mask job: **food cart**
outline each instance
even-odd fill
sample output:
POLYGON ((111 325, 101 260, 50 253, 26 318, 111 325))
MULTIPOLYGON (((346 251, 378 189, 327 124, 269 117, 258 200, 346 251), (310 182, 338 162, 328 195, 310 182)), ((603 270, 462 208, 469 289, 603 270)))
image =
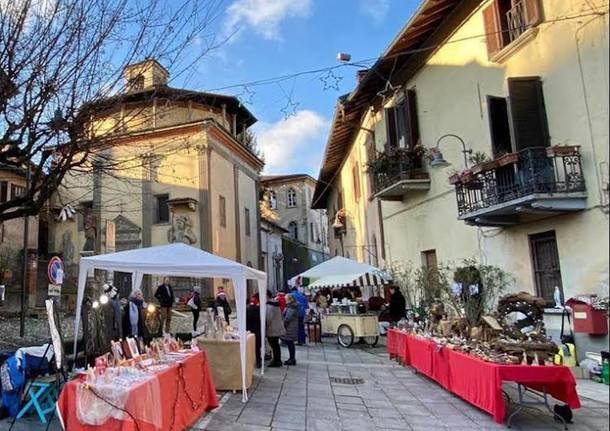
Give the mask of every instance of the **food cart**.
POLYGON ((321 324, 322 326, 322 333, 331 334, 336 334, 338 343, 342 346, 347 348, 352 346, 356 338, 359 338, 367 344, 372 347, 377 344, 379 336, 379 328, 377 315, 369 313, 361 314, 352 314, 351 313, 332 313, 322 316, 321 324))
MULTIPOLYGON (((303 287, 306 293, 314 295, 317 290, 326 288, 335 289, 346 288, 359 290, 362 296, 362 300, 366 301, 369 297, 382 295, 383 287, 391 282, 390 276, 376 267, 339 256, 336 256, 290 279, 288 283, 295 287, 303 287)), ((322 333, 336 335, 340 345, 344 347, 350 347, 357 338, 371 346, 375 346, 378 342, 379 328, 377 314, 359 312, 358 303, 344 300, 330 305, 329 312, 321 314, 321 327, 322 333)))

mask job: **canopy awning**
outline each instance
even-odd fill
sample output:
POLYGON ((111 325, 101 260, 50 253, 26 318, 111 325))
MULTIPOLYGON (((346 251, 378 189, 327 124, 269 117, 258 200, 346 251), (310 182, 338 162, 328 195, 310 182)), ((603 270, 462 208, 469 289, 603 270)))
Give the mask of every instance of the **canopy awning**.
MULTIPOLYGON (((242 372, 243 400, 247 401, 246 374, 246 317, 247 287, 246 280, 257 280, 260 302, 261 340, 265 335, 267 277, 266 273, 188 245, 180 243, 137 249, 113 253, 81 258, 80 263, 76 310, 74 350, 76 355, 76 345, 87 276, 96 269, 132 273, 132 289, 140 288, 144 275, 153 275, 202 278, 224 278, 231 279, 234 287, 237 313, 237 321, 240 340, 240 349, 242 372)), ((261 355, 265 355, 265 348, 264 343, 261 347, 261 355)))
POLYGON ((311 288, 323 288, 380 286, 391 283, 391 278, 388 274, 376 267, 339 256, 337 256, 314 267, 292 278, 289 282, 294 285, 299 284, 311 288))

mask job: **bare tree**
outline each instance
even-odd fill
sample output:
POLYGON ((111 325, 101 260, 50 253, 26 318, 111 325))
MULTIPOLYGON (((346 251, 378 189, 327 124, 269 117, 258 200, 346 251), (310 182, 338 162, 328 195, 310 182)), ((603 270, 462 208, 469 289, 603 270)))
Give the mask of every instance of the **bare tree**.
MULTIPOLYGON (((102 133, 92 132, 90 125, 96 110, 110 95, 115 102, 122 94, 122 71, 127 64, 154 57, 171 69, 174 77, 181 75, 203 56, 224 42, 215 39, 213 25, 222 11, 222 0, 145 0, 0 0, 0 167, 25 171, 31 169, 31 183, 25 194, 0 203, 0 221, 37 213, 56 190, 67 172, 92 162, 90 155, 99 156, 108 138, 117 130, 107 130, 102 133)), ((98 162, 112 168, 113 162, 102 157, 98 162)))

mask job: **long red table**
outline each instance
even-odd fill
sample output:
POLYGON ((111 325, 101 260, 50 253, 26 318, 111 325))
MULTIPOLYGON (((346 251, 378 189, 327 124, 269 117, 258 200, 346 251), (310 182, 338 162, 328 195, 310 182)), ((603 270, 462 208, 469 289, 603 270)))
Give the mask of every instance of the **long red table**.
POLYGON ((57 409, 63 426, 66 431, 80 430, 93 431, 137 431, 182 430, 194 424, 197 419, 205 412, 218 406, 218 400, 207 358, 205 352, 199 352, 155 374, 159 387, 154 391, 150 390, 151 381, 146 381, 131 388, 126 402, 123 408, 136 418, 135 422, 128 415, 123 421, 110 417, 105 423, 98 425, 83 424, 79 421, 77 413, 77 393, 82 382, 78 380, 73 380, 65 384, 57 403, 57 409), (139 415, 146 409, 152 407, 140 405, 153 393, 161 397, 160 402, 154 404, 161 407, 160 417, 161 423, 152 424, 145 420, 138 420, 139 415))
POLYGON ((435 381, 447 390, 459 396, 466 401, 491 414, 496 422, 503 423, 506 412, 501 383, 507 381, 519 383, 535 390, 543 391, 564 402, 574 409, 581 407, 576 388, 576 382, 569 368, 562 366, 503 365, 486 362, 473 356, 440 346, 429 340, 411 335, 403 331, 390 329, 388 333, 387 342, 387 350, 391 357, 400 358, 403 364, 408 365, 435 381))

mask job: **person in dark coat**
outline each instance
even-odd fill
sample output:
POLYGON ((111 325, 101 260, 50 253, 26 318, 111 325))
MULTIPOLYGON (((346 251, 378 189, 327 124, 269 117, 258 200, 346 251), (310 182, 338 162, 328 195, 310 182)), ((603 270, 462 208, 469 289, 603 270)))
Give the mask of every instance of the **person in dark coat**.
POLYGON ((164 278, 164 280, 162 284, 158 286, 154 296, 159 302, 160 306, 160 310, 163 328, 163 333, 170 333, 171 325, 171 316, 173 304, 175 299, 173 291, 168 278, 164 278))
POLYGON ((292 294, 286 295, 287 305, 283 315, 283 319, 285 330, 285 334, 282 338, 288 348, 289 354, 289 359, 283 363, 286 365, 296 365, 295 350, 295 341, 297 341, 299 337, 299 322, 300 306, 292 294))
POLYGON ((282 367, 281 356, 281 350, 279 344, 279 339, 285 335, 286 331, 284 325, 280 308, 278 301, 274 299, 270 291, 267 291, 266 320, 266 335, 272 350, 273 356, 272 362, 267 367, 282 367))
POLYGON ((389 289, 391 296, 390 295, 389 309, 388 309, 391 322, 396 322, 400 320, 405 317, 406 311, 406 301, 403 295, 400 291, 396 286, 391 286, 389 289))
POLYGON ((259 300, 258 302, 258 296, 255 298, 251 298, 248 304, 246 310, 246 329, 255 335, 255 350, 256 364, 257 368, 260 368, 262 363, 261 352, 261 336, 260 305, 259 300))
MULTIPOLYGON (((197 333, 197 326, 199 318, 202 305, 200 296, 201 292, 201 286, 194 286, 192 294, 192 302, 191 311, 193 315, 193 332, 197 333)), ((191 300, 188 301, 191 302, 191 300)))
POLYGON ((214 311, 216 317, 218 314, 217 308, 220 307, 223 309, 227 325, 230 325, 230 321, 229 317, 232 311, 224 289, 225 288, 220 287, 217 295, 215 300, 215 304, 214 311))
POLYGON ((105 283, 103 286, 104 295, 106 296, 107 302, 100 300, 102 314, 104 318, 104 326, 108 334, 109 339, 116 341, 122 337, 122 331, 121 308, 118 299, 118 290, 113 286, 105 283))

